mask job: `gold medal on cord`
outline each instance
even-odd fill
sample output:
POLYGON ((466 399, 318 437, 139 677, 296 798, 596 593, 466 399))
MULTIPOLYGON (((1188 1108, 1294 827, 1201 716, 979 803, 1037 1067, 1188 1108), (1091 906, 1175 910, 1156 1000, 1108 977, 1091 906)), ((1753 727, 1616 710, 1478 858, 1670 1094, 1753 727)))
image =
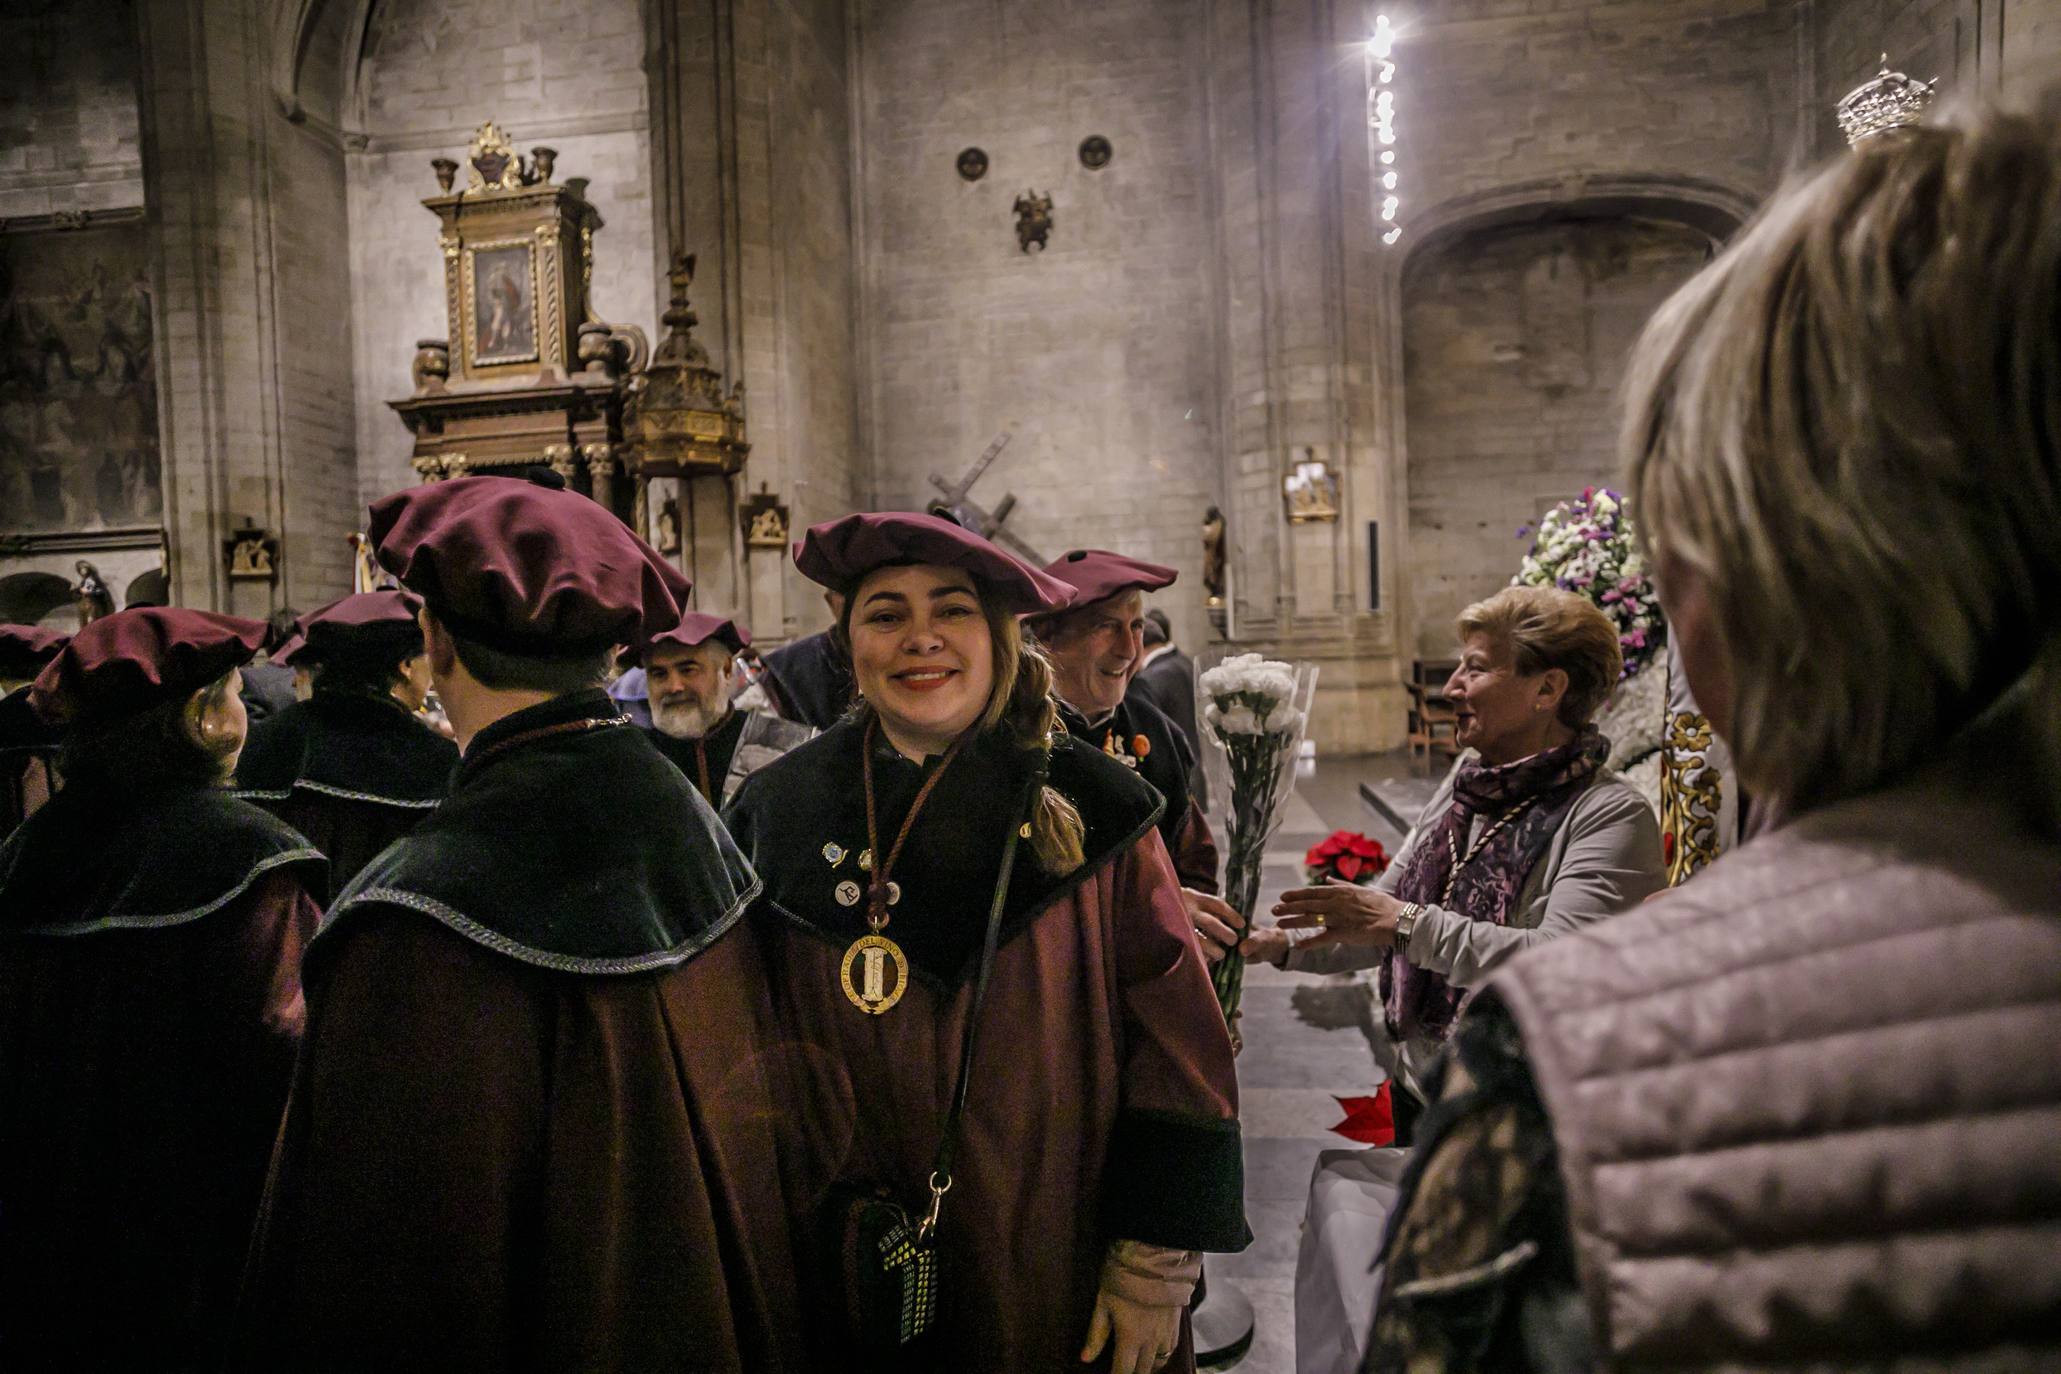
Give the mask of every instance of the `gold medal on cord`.
POLYGON ((876 931, 857 939, 845 952, 840 971, 841 984, 846 997, 864 1013, 882 1015, 896 1005, 906 989, 910 969, 905 955, 897 943, 876 931))

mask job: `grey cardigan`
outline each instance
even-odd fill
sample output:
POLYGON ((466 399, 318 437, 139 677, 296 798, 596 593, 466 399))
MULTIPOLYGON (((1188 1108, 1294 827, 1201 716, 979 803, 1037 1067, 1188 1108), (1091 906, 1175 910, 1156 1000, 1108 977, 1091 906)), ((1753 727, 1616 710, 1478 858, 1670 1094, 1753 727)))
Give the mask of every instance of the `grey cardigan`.
MULTIPOLYGON (((1519 893, 1517 912, 1509 926, 1499 926, 1426 904, 1404 951, 1414 965, 1439 973, 1460 989, 1478 987, 1498 967, 1534 946, 1628 910, 1667 885, 1657 818, 1640 794, 1615 775, 1599 772, 1570 808, 1519 893)), ((1414 1035, 1400 1046, 1377 1033, 1376 1056, 1390 1075, 1421 1096, 1421 1077, 1444 1042, 1414 1035)), ((1336 946, 1318 950, 1291 950, 1282 966, 1300 972, 1343 973, 1379 967, 1384 951, 1370 946, 1336 946)), ((1451 806, 1456 762, 1374 888, 1392 895, 1420 836, 1451 806)))

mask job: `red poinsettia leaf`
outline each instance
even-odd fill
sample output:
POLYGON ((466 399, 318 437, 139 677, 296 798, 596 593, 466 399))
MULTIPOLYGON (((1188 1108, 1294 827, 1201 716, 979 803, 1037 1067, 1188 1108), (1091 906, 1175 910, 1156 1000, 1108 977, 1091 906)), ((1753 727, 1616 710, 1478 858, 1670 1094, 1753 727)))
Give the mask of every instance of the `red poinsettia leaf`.
POLYGON ((1346 1097, 1333 1095, 1345 1113, 1345 1118, 1331 1128, 1333 1132, 1360 1143, 1379 1146, 1392 1144, 1394 1140, 1394 1126, 1389 1083, 1384 1082, 1373 1096, 1346 1097))
POLYGON ((1350 882, 1356 882, 1363 868, 1362 860, 1353 854, 1346 854, 1337 859, 1335 866, 1339 876, 1350 882))

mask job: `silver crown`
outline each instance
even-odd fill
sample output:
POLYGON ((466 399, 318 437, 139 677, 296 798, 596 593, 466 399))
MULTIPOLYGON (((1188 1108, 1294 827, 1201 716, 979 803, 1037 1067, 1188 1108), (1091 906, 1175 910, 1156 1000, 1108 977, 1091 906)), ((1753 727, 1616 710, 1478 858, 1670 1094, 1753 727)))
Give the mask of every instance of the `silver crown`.
POLYGON ((1876 77, 1851 91, 1836 104, 1836 118, 1850 146, 1864 140, 1892 129, 1916 125, 1936 93, 1936 85, 1890 70, 1885 52, 1882 57, 1882 68, 1876 77))

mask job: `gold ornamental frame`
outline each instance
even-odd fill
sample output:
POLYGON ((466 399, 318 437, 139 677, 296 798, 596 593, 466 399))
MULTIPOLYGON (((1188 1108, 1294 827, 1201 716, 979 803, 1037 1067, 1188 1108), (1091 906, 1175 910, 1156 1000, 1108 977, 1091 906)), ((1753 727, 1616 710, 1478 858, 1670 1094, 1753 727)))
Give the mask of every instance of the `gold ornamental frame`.
POLYGON ((539 270, 539 243, 527 235, 463 243, 462 248, 462 298, 460 303, 464 347, 469 366, 485 367, 540 361, 545 335, 543 304, 544 281, 539 270), (479 335, 475 265, 477 253, 522 248, 528 268, 530 296, 528 303, 531 326, 531 348, 525 352, 481 356, 474 351, 479 335))

